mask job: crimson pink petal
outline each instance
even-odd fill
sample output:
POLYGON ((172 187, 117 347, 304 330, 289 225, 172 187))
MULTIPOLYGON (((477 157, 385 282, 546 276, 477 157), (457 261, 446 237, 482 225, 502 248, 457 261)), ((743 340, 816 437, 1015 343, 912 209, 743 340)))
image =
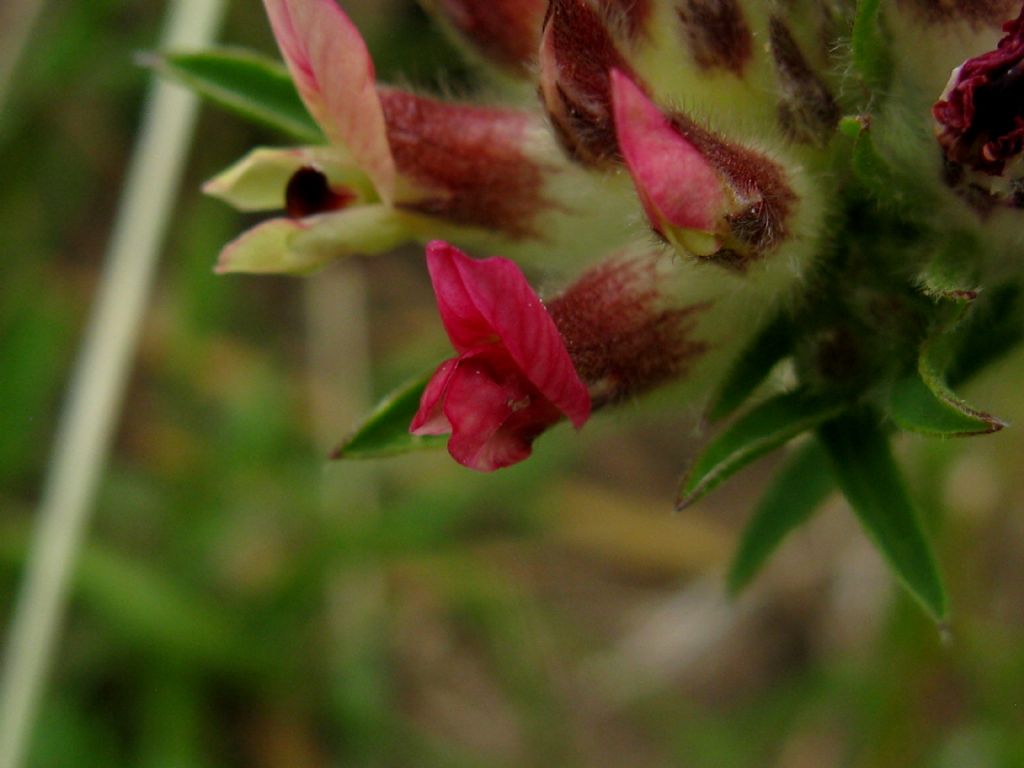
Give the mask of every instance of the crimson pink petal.
POLYGON ((445 361, 439 366, 429 381, 421 397, 420 407, 413 419, 409 429, 410 433, 418 435, 433 435, 446 434, 451 431, 451 426, 443 412, 444 398, 452 375, 458 363, 457 359, 453 358, 445 361))
POLYGON ((502 426, 512 413, 510 405, 526 395, 521 382, 505 379, 496 382, 492 371, 482 358, 462 358, 450 380, 445 401, 444 411, 452 426, 452 436, 448 443, 448 451, 460 464, 479 471, 492 471, 522 461, 530 455, 532 440, 543 428, 525 440, 519 433, 502 430, 502 426))
POLYGON ((427 260, 443 323, 456 349, 463 353, 473 346, 499 340, 523 375, 579 429, 590 414, 590 399, 585 385, 577 374, 564 343, 552 319, 518 267, 511 261, 497 257, 475 261, 449 244, 436 241, 428 245, 427 260))
POLYGON ((619 145, 634 181, 639 195, 654 228, 662 232, 665 227, 713 232, 724 213, 726 204, 723 186, 715 170, 694 145, 680 134, 661 111, 629 77, 614 69, 611 74, 611 83, 615 122, 619 145))
POLYGON ((298 90, 309 111, 331 141, 347 148, 373 181, 378 193, 389 203, 394 193, 396 171, 388 140, 383 110, 376 88, 374 67, 365 43, 358 31, 334 0, 263 0, 274 34, 298 90))
POLYGON ((495 330, 480 311, 466 287, 462 273, 457 267, 458 260, 468 258, 453 246, 441 241, 433 241, 426 246, 427 265, 434 290, 442 323, 456 351, 462 354, 481 346, 496 343, 498 339, 495 330))

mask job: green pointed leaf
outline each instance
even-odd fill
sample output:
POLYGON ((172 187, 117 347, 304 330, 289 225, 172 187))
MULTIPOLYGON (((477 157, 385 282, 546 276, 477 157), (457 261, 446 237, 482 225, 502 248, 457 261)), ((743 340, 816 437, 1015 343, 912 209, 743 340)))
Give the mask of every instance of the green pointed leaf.
POLYGON ((788 317, 780 315, 756 336, 752 343, 741 353, 726 376, 723 384, 717 393, 706 417, 713 422, 727 417, 737 410, 765 379, 776 364, 791 352, 794 338, 792 325, 788 317))
POLYGON ((953 437, 987 434, 1001 430, 1006 424, 991 415, 972 408, 957 398, 943 383, 933 389, 918 374, 914 373, 897 382, 892 388, 889 401, 889 415, 895 424, 902 429, 932 436, 953 437))
POLYGON ((953 437, 986 434, 1001 430, 1006 424, 991 415, 969 405, 954 394, 947 384, 945 374, 955 353, 961 322, 969 312, 972 298, 952 298, 947 304, 943 319, 937 324, 921 348, 917 371, 896 382, 890 391, 889 414, 895 424, 903 429, 933 436, 953 437))
POLYGON ((826 424, 819 431, 819 435, 830 457, 835 478, 861 523, 894 572, 915 599, 937 620, 941 620, 947 613, 946 596, 930 544, 892 456, 887 438, 880 425, 880 416, 864 407, 826 424))
POLYGON ((179 82, 214 102, 248 119, 273 128, 305 143, 317 144, 325 141, 322 133, 304 106, 286 69, 276 61, 243 49, 215 49, 197 53, 162 53, 146 59, 158 72, 179 82))
POLYGON ((446 444, 448 436, 417 436, 409 433, 409 426, 419 407, 422 394, 433 371, 427 375, 418 377, 392 392, 381 401, 355 431, 339 445, 331 455, 331 459, 364 459, 390 456, 418 450, 440 447, 446 444))
POLYGON ((776 396, 760 404, 743 416, 710 443, 693 465, 682 485, 677 503, 677 510, 689 506, 743 467, 800 434, 816 427, 839 414, 844 407, 842 402, 812 397, 800 392, 776 396))
POLYGON ((888 43, 885 38, 880 21, 880 12, 881 0, 859 0, 851 37, 852 59, 855 70, 870 87, 883 88, 887 86, 892 76, 893 64, 888 43))
POLYGON ((811 440, 796 450, 789 456, 760 501, 743 532, 728 575, 728 586, 731 593, 736 594, 748 584, 787 535, 811 516, 836 487, 827 456, 817 440, 811 440))

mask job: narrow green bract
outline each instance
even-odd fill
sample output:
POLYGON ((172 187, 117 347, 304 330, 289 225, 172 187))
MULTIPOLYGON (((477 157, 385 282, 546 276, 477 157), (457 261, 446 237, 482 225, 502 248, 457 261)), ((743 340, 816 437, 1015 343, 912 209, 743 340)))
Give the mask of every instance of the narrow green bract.
POLYGON ((817 440, 811 440, 796 449, 787 459, 760 500, 743 532, 728 573, 728 585, 731 593, 736 594, 749 583, 787 535, 811 516, 835 488, 835 482, 826 454, 817 440))
POLYGON ((947 600, 932 549, 918 514, 912 503, 891 452, 888 440, 881 427, 879 415, 869 408, 860 408, 823 426, 818 433, 828 452, 836 480, 864 528, 901 581, 934 619, 941 620, 947 615, 947 600))
POLYGON ((384 398, 353 433, 332 452, 332 458, 361 459, 385 457, 417 450, 440 447, 446 443, 448 436, 419 436, 409 433, 409 426, 419 407, 421 398, 430 376, 429 374, 411 380, 384 398))
POLYGON ((677 504, 678 509, 689 506, 743 467, 806 431, 814 428, 841 412, 845 404, 833 400, 811 397, 800 391, 776 396, 755 407, 713 441, 693 465, 682 486, 677 504))
POLYGON ((165 53, 152 58, 153 66, 163 74, 175 79, 214 102, 246 117, 306 143, 323 143, 323 135, 304 107, 285 68, 273 60, 247 50, 233 49, 217 49, 196 53, 165 53))

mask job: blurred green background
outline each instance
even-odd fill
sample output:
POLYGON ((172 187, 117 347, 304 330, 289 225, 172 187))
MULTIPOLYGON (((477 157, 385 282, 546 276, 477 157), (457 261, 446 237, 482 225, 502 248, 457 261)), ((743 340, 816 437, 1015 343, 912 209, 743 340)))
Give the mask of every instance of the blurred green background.
MULTIPOLYGON (((420 256, 415 250, 339 265, 307 280, 213 276, 217 249, 250 222, 198 192, 199 184, 255 144, 284 142, 212 107, 204 109, 109 464, 31 748, 30 766, 54 766, 632 766, 928 767, 1024 766, 1024 433, 1018 427, 983 440, 901 443, 918 497, 927 500, 954 609, 948 640, 901 594, 839 500, 789 540, 748 594, 733 602, 723 596, 722 568, 773 462, 762 462, 691 512, 671 514, 676 482, 699 439, 693 407, 674 413, 637 405, 599 416, 579 436, 562 427, 540 441, 533 460, 487 477, 459 468, 442 452, 357 465, 330 465, 324 457, 372 399, 447 354, 420 256)), ((8 624, 66 382, 97 280, 149 76, 134 57, 156 45, 164 5, 140 0, 52 0, 37 26, 0 117, 0 620, 8 624)), ((345 2, 367 37, 382 79, 462 94, 479 85, 412 0, 345 2)), ((972 398, 1001 416, 1021 421, 1024 358, 1018 353, 975 382, 972 398)), ((270 52, 274 48, 260 4, 235 2, 222 39, 270 52)))

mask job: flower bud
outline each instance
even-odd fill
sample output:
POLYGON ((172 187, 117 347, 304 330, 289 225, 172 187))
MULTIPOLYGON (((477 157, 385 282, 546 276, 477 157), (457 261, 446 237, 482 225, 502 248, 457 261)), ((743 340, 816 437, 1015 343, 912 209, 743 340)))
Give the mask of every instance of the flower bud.
POLYGON ((612 118, 609 73, 613 69, 632 74, 631 69, 617 47, 605 19, 587 0, 551 0, 544 24, 540 53, 540 94, 557 137, 570 157, 588 166, 604 166, 621 160, 612 118))
POLYGON ((765 156, 722 139, 680 113, 665 115, 627 76, 615 71, 612 77, 616 125, 620 146, 653 229, 682 251, 700 257, 708 258, 733 267, 743 268, 777 246, 788 235, 788 217, 796 198, 781 167, 765 156))
POLYGON ((692 143, 679 134, 663 114, 629 78, 617 71, 612 72, 612 84, 616 123, 620 144, 639 196, 653 229, 675 245, 697 256, 710 256, 723 246, 717 233, 720 223, 728 212, 727 192, 715 169, 692 143))

